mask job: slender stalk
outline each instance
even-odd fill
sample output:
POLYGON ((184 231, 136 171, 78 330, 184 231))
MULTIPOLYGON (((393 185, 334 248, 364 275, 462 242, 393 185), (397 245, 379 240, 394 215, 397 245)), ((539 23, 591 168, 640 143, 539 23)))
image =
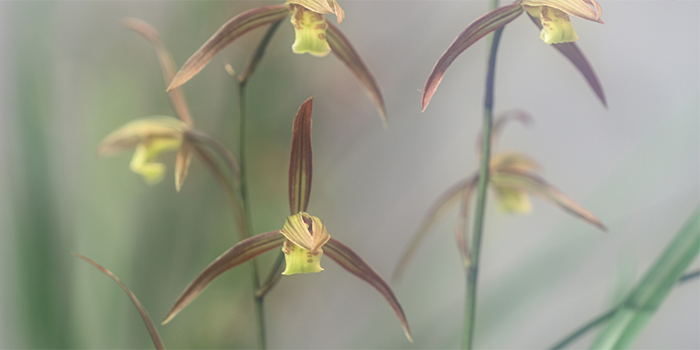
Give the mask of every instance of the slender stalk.
MULTIPOLYGON (((477 286, 481 241, 483 233, 487 189, 489 178, 489 167, 491 155, 491 132, 493 121, 493 109, 496 54, 503 28, 499 28, 489 38, 489 55, 487 69, 483 117, 482 140, 476 209, 470 253, 471 262, 466 272, 466 290, 463 349, 472 349, 473 343, 475 323, 477 286)), ((491 5, 492 9, 498 8, 498 0, 492 0, 491 5)))
MULTIPOLYGON (((239 120, 239 152, 238 156, 240 172, 240 192, 244 215, 244 221, 245 237, 250 237, 253 231, 252 224, 252 217, 248 192, 246 150, 246 88, 248 79, 255 69, 262 58, 266 48, 281 22, 281 20, 274 23, 270 26, 258 45, 255 51, 247 63, 243 72, 236 80, 238 84, 239 120)), ((257 260, 253 259, 250 264, 251 268, 251 274, 257 324, 258 346, 261 349, 266 349, 266 332, 264 316, 264 293, 259 295, 260 283, 257 260)))
MULTIPOLYGON (((620 306, 618 305, 593 319, 576 330, 549 348, 549 349, 554 350, 562 349, 569 344, 594 328, 603 324, 613 317, 618 310, 620 306)), ((680 285, 697 278, 700 277, 700 270, 695 270, 684 275, 678 280, 677 284, 680 285)))

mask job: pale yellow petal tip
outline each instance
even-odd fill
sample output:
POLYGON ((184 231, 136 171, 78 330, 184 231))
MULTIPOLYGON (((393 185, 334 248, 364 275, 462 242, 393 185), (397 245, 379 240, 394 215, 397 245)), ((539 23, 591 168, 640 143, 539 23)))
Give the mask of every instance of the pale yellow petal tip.
POLYGON ((323 15, 309 10, 301 6, 293 6, 293 13, 291 17, 291 22, 295 29, 295 41, 292 46, 293 52, 299 54, 308 53, 314 56, 321 57, 326 56, 331 50, 326 38, 327 23, 323 15))
POLYGON ((314 252, 311 252, 296 245, 287 239, 284 244, 282 250, 285 255, 286 268, 282 274, 285 275, 304 274, 309 273, 316 273, 324 270, 320 265, 320 260, 323 254, 322 248, 314 252))
POLYGON ((543 29, 540 36, 543 41, 548 44, 556 44, 577 41, 578 37, 567 14, 557 9, 552 8, 542 5, 540 13, 540 18, 543 29))

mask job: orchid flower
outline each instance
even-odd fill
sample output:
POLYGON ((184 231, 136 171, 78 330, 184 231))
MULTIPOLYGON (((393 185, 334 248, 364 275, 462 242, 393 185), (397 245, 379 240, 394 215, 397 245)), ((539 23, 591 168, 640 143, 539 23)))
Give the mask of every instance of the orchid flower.
POLYGON ((313 98, 309 98, 301 106, 294 121, 289 173, 289 197, 291 216, 287 217, 282 230, 262 233, 241 241, 220 256, 195 277, 177 299, 165 319, 164 324, 170 321, 217 277, 228 270, 244 263, 263 253, 281 247, 285 257, 286 266, 283 275, 289 275, 319 272, 323 270, 320 261, 324 253, 342 267, 371 285, 380 292, 390 305, 397 316, 409 341, 413 341, 405 315, 391 288, 377 272, 350 248, 330 236, 323 222, 318 218, 306 212, 310 195, 312 175, 311 122, 313 98))
MULTIPOLYGON (((530 195, 536 195, 557 205, 569 213, 591 224, 604 231, 608 230, 595 215, 544 180, 538 173, 539 165, 529 156, 515 152, 501 152, 493 155, 490 162, 490 170, 489 183, 497 198, 501 211, 508 213, 526 214, 532 212, 532 205, 530 201, 530 195)), ((478 172, 454 185, 442 194, 434 204, 402 256, 394 272, 394 278, 399 278, 431 228, 454 207, 460 201, 462 205, 455 235, 459 251, 465 267, 469 267, 470 261, 467 234, 464 230, 469 210, 469 203, 477 186, 479 176, 478 172)), ((495 143, 498 135, 507 122, 515 120, 525 124, 531 123, 532 119, 529 115, 521 111, 512 111, 501 116, 495 121, 492 132, 492 143, 495 143)), ((476 144, 481 146, 481 136, 476 144)))
MULTIPOLYGON (((183 94, 180 89, 174 89, 168 92, 171 104, 178 118, 167 116, 153 116, 129 122, 105 137, 98 148, 98 155, 103 156, 110 155, 126 150, 134 148, 135 152, 130 163, 130 170, 142 176, 145 182, 152 185, 161 182, 165 171, 165 165, 157 161, 161 154, 172 151, 177 151, 175 166, 175 178, 176 190, 180 191, 190 165, 193 151, 201 157, 208 164, 213 164, 209 151, 221 156, 227 164, 232 176, 236 179, 238 175, 238 168, 234 157, 217 141, 193 128, 192 118, 183 94)), ((161 41, 157 31, 145 22, 134 18, 130 18, 124 21, 125 26, 146 38, 155 48, 162 70, 166 85, 170 83, 176 71, 172 57, 161 41)))
POLYGON ((551 44, 571 61, 582 74, 603 104, 607 105, 605 95, 594 71, 574 41, 578 39, 570 20, 570 15, 600 23, 604 23, 600 18, 603 10, 595 0, 518 0, 512 4, 498 8, 480 17, 470 24, 454 41, 437 62, 426 82, 422 94, 422 110, 425 110, 442 79, 446 70, 461 53, 484 36, 506 25, 525 12, 541 30, 540 37, 546 44, 551 44))
POLYGON ((236 16, 219 28, 187 61, 177 73, 167 89, 169 91, 183 85, 204 68, 219 51, 250 30, 275 23, 289 16, 295 31, 295 40, 292 46, 292 51, 299 54, 308 53, 314 56, 322 57, 332 52, 346 65, 364 87, 368 95, 377 108, 383 123, 386 127, 387 121, 386 110, 380 89, 373 75, 344 34, 334 25, 326 21, 323 14, 335 14, 339 25, 344 17, 344 12, 336 0, 288 0, 285 4, 267 6, 251 9, 236 16))

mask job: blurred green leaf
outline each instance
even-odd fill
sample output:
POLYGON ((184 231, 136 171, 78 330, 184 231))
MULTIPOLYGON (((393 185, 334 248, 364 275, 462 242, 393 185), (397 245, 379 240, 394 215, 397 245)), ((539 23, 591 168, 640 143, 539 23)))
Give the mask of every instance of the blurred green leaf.
POLYGON ((696 208, 692 216, 642 280, 631 292, 603 331, 592 345, 590 349, 620 349, 629 348, 641 331, 687 268, 697 255, 700 250, 700 209, 696 208))

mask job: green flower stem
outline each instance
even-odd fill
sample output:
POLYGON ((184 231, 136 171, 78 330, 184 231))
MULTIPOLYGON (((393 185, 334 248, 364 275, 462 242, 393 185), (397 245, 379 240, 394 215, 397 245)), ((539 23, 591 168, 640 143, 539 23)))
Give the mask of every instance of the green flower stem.
MULTIPOLYGON (((253 54, 249 60, 243 72, 237 79, 238 85, 239 119, 239 152, 238 156, 240 171, 240 194, 244 213, 243 217, 244 221, 245 238, 250 237, 253 231, 252 224, 252 218, 248 193, 247 169, 246 154, 246 88, 248 79, 255 69, 262 58, 266 48, 282 20, 274 23, 270 26, 253 54)), ((259 294, 260 284, 257 261, 253 259, 250 264, 251 268, 251 275, 257 324, 258 345, 260 349, 266 349, 266 331, 264 317, 264 294, 259 294)))
MULTIPOLYGON (((252 231, 252 217, 250 207, 250 203, 248 195, 246 158, 245 146, 246 102, 246 81, 239 81, 238 97, 239 101, 239 155, 238 155, 240 171, 240 192, 244 214, 244 220, 245 238, 250 237, 252 231)), ((257 325, 258 345, 260 349, 266 349, 265 323, 264 320, 264 298, 255 295, 260 286, 257 262, 254 258, 250 263, 252 284, 255 306, 257 325)))
MULTIPOLYGON (((548 349, 555 350, 562 349, 569 344, 596 327, 602 325, 613 317, 620 307, 619 305, 602 314, 580 327, 575 331, 552 346, 548 349)), ((678 280, 678 285, 700 277, 700 270, 695 270, 695 271, 687 273, 678 280)))
MULTIPOLYGON (((494 32, 489 39, 489 53, 484 104, 482 140, 476 211, 470 253, 471 262, 466 272, 466 291, 464 328, 463 349, 472 349, 473 344, 476 309, 476 299, 479 263, 481 241, 483 233, 487 189, 489 177, 489 168, 491 153, 491 139, 493 119, 493 103, 496 55, 503 27, 494 32)), ((492 0, 491 5, 492 9, 498 8, 498 0, 492 0)))

